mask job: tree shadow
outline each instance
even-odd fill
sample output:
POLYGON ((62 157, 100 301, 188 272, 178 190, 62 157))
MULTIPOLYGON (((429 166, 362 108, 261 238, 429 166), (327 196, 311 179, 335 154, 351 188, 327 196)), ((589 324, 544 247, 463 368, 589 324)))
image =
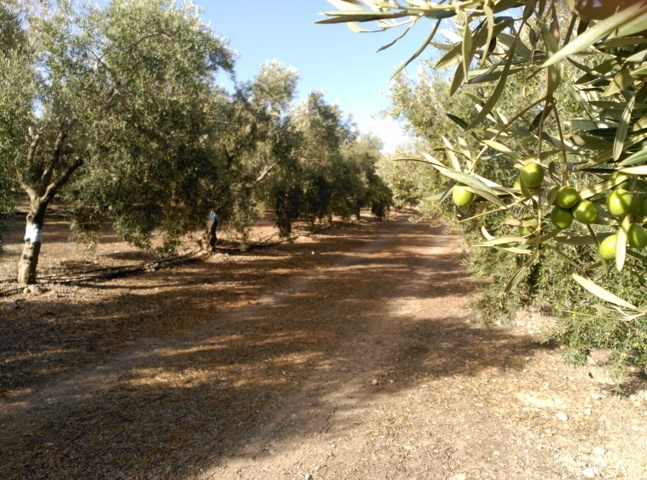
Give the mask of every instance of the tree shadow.
POLYGON ((270 427, 277 440, 300 437, 304 426, 335 422, 335 428, 345 428, 343 417, 331 419, 331 403, 326 399, 366 374, 377 377, 378 384, 358 386, 361 396, 388 394, 413 387, 425 376, 470 376, 491 368, 519 370, 541 346, 536 340, 469 324, 461 310, 475 286, 458 262, 460 255, 443 250, 447 238, 423 225, 404 225, 395 233, 392 225, 371 225, 379 241, 350 230, 316 238, 316 253, 312 244, 297 244, 249 254, 228 263, 201 262, 142 276, 141 290, 123 292, 121 286, 100 285, 108 294, 97 300, 77 303, 30 302, 30 312, 11 327, 7 343, 18 342, 27 327, 34 329, 35 344, 23 339, 23 346, 2 354, 3 379, 10 378, 7 389, 20 386, 26 390, 11 393, 0 406, 0 422, 4 431, 0 452, 0 476, 10 478, 184 478, 219 464, 225 455, 271 455, 263 446, 249 446, 270 427), (22 384, 4 373, 30 372, 22 384), (448 298, 447 311, 439 311, 435 300, 448 298), (27 391, 47 383, 54 385, 33 393, 27 391), (34 356, 40 360, 34 367, 26 365, 34 356), (81 376, 77 371, 82 364, 89 365, 81 376))

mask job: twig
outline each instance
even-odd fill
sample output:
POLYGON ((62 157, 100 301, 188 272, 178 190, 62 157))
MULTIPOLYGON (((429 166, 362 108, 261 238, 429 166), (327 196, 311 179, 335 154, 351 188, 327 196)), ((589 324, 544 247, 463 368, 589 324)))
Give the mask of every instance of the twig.
MULTIPOLYGON (((524 115, 533 108, 541 103, 547 99, 547 96, 544 96, 530 105, 514 116, 489 140, 494 141, 514 122, 524 115)), ((488 146, 485 146, 477 155, 474 160, 469 172, 467 173, 473 173, 475 170, 482 156, 489 148, 488 146)))
MULTIPOLYGON (((560 138, 562 154, 563 156, 563 171, 564 179, 567 185, 569 184, 569 173, 567 156, 566 151, 566 147, 562 127, 554 97, 551 97, 551 102, 553 106, 554 114, 560 138)), ((541 143, 541 137, 540 140, 541 143)))

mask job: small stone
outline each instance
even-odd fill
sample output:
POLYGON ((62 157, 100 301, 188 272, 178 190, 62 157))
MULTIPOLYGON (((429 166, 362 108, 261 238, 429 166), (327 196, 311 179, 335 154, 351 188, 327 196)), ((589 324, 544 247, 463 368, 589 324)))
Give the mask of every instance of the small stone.
POLYGON ((23 291, 24 294, 37 295, 41 295, 49 291, 46 288, 39 285, 28 285, 23 291))
POLYGON ((376 385, 378 384, 378 380, 376 379, 374 379, 371 381, 372 385, 376 385))
POLYGON ((635 402, 637 400, 637 396, 634 394, 633 394, 629 397, 630 401, 635 402))
POLYGON ((466 480, 467 478, 468 477, 464 474, 458 474, 454 476, 454 480, 466 480))
POLYGON ((596 477, 596 473, 594 469, 590 468, 587 468, 582 471, 582 475, 586 478, 594 478, 596 477))
POLYGON ((585 409, 584 412, 585 415, 591 415, 592 411, 591 409, 585 409))
POLYGON ((600 447, 597 447, 593 449, 593 453, 598 456, 602 456, 605 454, 605 450, 604 449, 600 447))
POLYGON ((568 420, 568 419, 567 415, 561 412, 560 412, 556 414, 556 416, 559 420, 564 421, 564 422, 568 420))
POLYGON ((592 393, 592 398, 595 400, 600 400, 601 396, 596 393, 594 393, 593 395, 592 393))

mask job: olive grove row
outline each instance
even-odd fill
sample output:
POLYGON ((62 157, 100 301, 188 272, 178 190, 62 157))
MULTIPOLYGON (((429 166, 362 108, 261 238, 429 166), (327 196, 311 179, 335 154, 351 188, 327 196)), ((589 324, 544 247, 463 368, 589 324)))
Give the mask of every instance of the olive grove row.
MULTIPOLYGON (((383 216, 390 203, 390 192, 374 171, 381 149, 378 139, 358 136, 355 126, 336 105, 328 104, 321 93, 313 92, 296 104, 297 71, 274 61, 266 63, 251 82, 236 82, 233 54, 226 43, 202 22, 199 10, 188 2, 180 4, 170 0, 115 0, 102 4, 64 0, 9 0, 0 4, 0 205, 3 215, 12 211, 16 202, 25 199, 28 205, 24 249, 17 274, 19 283, 35 282, 47 211, 53 201, 59 201, 70 215, 77 234, 88 235, 109 221, 120 235, 139 247, 150 248, 152 233, 163 235, 166 250, 172 250, 181 235, 204 227, 212 216, 243 231, 252 223, 255 210, 264 207, 275 210, 278 227, 287 236, 294 220, 356 215, 361 207, 372 207, 376 215, 383 216), (217 75, 229 75, 235 83, 233 94, 218 85, 217 75)), ((213 247, 215 231, 211 229, 205 245, 213 247)))

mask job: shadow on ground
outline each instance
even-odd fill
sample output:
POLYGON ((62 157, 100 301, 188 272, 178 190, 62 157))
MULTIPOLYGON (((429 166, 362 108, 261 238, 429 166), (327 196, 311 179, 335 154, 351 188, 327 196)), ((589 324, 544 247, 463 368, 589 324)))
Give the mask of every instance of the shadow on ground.
MULTIPOLYGON (((449 301, 464 304, 475 285, 460 265, 457 252, 446 252, 442 246, 453 241, 436 229, 399 220, 379 224, 372 222, 319 236, 309 244, 288 245, 240 256, 237 261, 192 263, 173 270, 157 272, 125 284, 84 287, 102 293, 98 300, 53 301, 45 298, 24 302, 17 310, 27 315, 8 315, 9 307, 3 309, 2 387, 6 404, 1 407, 0 478, 186 478, 219 463, 223 455, 237 455, 266 425, 282 419, 281 410, 298 391, 311 388, 318 392, 317 375, 340 382, 381 364, 397 373, 397 382, 389 386, 390 392, 415 386, 423 370, 427 376, 474 375, 491 368, 520 370, 531 355, 542 347, 535 340, 472 325, 456 312, 394 312, 387 307, 397 301, 447 297, 449 301), (374 336, 376 325, 397 326, 397 336, 390 345, 374 336)), ((323 402, 289 405, 296 419, 307 415, 311 421, 323 421, 331 415, 323 402)), ((276 429, 283 438, 300 435, 297 424, 276 429)), ((382 389, 365 390, 366 395, 383 394, 382 389)))

